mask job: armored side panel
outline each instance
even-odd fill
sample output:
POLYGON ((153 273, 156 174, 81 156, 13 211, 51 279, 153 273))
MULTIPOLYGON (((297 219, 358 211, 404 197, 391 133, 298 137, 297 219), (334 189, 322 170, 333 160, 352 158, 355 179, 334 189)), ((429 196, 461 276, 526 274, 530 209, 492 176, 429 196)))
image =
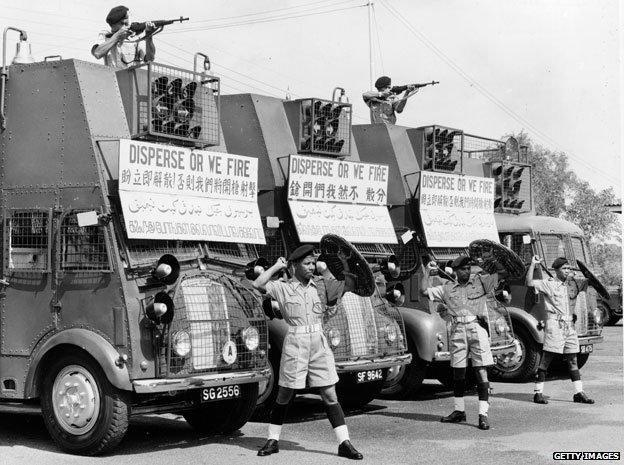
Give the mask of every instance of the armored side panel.
POLYGON ((15 379, 14 385, 2 383, 0 397, 19 398, 32 395, 31 387, 23 385, 31 362, 48 339, 68 328, 85 328, 103 336, 108 343, 121 349, 127 345, 127 319, 122 311, 123 299, 110 228, 92 228, 88 233, 76 227, 75 212, 89 210, 102 211, 106 203, 102 186, 103 175, 94 138, 127 137, 128 131, 114 74, 107 67, 74 60, 64 60, 24 65, 11 65, 6 96, 7 129, 0 134, 2 191, 1 200, 3 220, 2 275, 9 283, 0 297, 2 335, 0 339, 0 374, 15 379))

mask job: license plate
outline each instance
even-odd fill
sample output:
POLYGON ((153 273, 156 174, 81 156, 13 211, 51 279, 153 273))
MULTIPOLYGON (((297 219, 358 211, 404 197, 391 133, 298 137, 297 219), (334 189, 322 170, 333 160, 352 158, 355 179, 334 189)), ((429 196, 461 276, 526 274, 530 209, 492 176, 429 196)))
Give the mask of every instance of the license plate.
POLYGON ((357 372, 356 379, 357 383, 363 383, 381 380, 383 380, 383 369, 377 369, 375 370, 370 370, 357 372))
POLYGON ((230 399, 237 398, 241 398, 241 389, 239 385, 230 385, 228 386, 221 386, 217 387, 205 388, 201 390, 200 399, 201 402, 211 402, 230 399))
POLYGON ((586 345, 580 346, 580 353, 592 353, 593 351, 593 344, 590 344, 586 345))

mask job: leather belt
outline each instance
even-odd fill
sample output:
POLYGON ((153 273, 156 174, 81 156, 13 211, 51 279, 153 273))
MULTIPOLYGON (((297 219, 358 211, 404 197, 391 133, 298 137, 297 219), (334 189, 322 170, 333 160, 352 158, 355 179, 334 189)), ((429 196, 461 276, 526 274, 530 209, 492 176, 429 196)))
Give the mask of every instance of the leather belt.
POLYGON ((453 322, 456 323, 466 324, 471 323, 477 320, 477 317, 473 315, 469 315, 471 316, 453 316, 452 319, 453 322))
POLYGON ((288 330, 290 333, 299 334, 312 333, 322 331, 322 326, 321 322, 316 324, 308 325, 290 326, 288 330))

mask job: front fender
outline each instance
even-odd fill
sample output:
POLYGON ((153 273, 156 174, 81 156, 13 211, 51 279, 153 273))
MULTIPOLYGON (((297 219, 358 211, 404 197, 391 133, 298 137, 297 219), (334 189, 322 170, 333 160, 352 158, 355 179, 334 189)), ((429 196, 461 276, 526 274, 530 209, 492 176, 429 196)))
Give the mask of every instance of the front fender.
POLYGON ((116 362, 120 359, 120 354, 109 342, 100 335, 90 330, 82 328, 71 328, 56 333, 36 347, 31 358, 25 384, 26 398, 38 397, 38 387, 36 382, 39 378, 41 362, 49 352, 60 345, 73 346, 83 350, 93 357, 101 367, 109 382, 119 389, 131 391, 132 386, 126 365, 118 366, 116 362))
POLYGON ((442 320, 428 313, 415 309, 403 307, 397 307, 404 320, 406 335, 414 344, 418 353, 411 355, 416 356, 425 361, 431 362, 437 349, 438 340, 436 334, 440 332, 446 335, 446 328, 439 328, 439 322, 442 320))
POLYGON ((516 307, 508 306, 507 309, 511 318, 514 329, 518 325, 522 325, 529 333, 538 344, 542 344, 544 335, 543 330, 538 330, 538 320, 532 315, 528 313, 523 309, 516 307))

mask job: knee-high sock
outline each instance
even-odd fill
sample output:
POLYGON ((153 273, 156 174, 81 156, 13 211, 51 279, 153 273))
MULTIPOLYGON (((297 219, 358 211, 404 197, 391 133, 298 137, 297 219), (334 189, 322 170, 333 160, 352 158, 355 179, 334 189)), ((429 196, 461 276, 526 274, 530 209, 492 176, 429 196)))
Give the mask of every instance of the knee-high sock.
POLYGON ((350 440, 349 435, 345 420, 343 411, 339 403, 330 403, 325 405, 326 413, 331 424, 339 444, 346 440, 350 440))
POLYGON ((546 373, 546 371, 541 368, 539 368, 536 375, 536 381, 534 391, 536 393, 542 393, 543 391, 544 384, 546 373))
POLYGON ((481 382, 483 383, 478 383, 477 387, 479 402, 479 415, 487 415, 489 407, 489 382, 481 382))
POLYGON ((270 423, 268 429, 268 439, 280 440, 279 439, 281 432, 282 425, 287 414, 288 409, 290 404, 285 404, 275 403, 271 411, 270 416, 270 423))
POLYGON ((466 369, 464 368, 453 368, 454 382, 454 410, 465 411, 464 395, 466 383, 465 379, 466 369))

